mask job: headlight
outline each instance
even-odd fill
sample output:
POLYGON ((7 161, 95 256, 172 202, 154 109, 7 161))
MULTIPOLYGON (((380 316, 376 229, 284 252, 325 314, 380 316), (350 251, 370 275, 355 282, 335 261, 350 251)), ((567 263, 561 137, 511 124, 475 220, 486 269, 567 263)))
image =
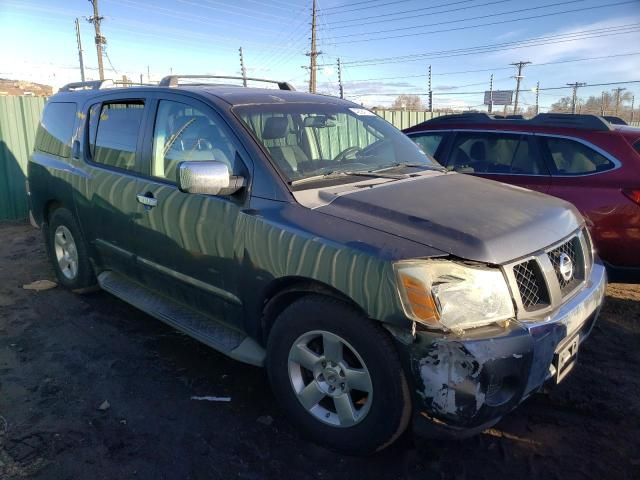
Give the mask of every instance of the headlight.
POLYGON ((506 281, 501 271, 495 268, 470 266, 448 261, 428 260, 401 261, 394 265, 401 301, 406 314, 415 321, 430 327, 458 330, 477 327, 513 318, 515 314, 511 297, 506 281))

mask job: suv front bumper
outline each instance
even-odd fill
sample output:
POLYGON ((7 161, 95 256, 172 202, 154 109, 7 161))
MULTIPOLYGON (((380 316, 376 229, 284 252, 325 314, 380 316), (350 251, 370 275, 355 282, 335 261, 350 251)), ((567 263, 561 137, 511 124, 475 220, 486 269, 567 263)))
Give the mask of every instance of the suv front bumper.
POLYGON ((539 390, 545 383, 558 381, 575 362, 576 347, 588 336, 597 318, 603 299, 607 282, 605 267, 596 261, 582 289, 547 318, 537 322, 514 321, 506 328, 488 327, 467 332, 463 337, 433 332, 418 332, 413 343, 407 346, 414 390, 414 427, 417 432, 430 436, 445 433, 460 437, 476 433, 494 424, 531 394, 539 390), (559 362, 566 365, 559 376, 557 369, 559 355, 564 358, 559 362))

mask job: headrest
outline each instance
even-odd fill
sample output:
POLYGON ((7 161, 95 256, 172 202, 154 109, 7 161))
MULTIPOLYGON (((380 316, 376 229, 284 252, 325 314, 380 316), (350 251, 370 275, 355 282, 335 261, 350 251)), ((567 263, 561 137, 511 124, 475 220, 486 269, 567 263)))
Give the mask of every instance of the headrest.
POLYGON ((472 144, 470 151, 470 155, 474 160, 479 161, 486 161, 486 152, 485 148, 484 143, 480 142, 481 141, 477 141, 472 144))
POLYGON ((263 140, 272 139, 276 139, 285 138, 288 132, 288 117, 269 117, 265 122, 263 129, 263 134, 262 136, 263 140))

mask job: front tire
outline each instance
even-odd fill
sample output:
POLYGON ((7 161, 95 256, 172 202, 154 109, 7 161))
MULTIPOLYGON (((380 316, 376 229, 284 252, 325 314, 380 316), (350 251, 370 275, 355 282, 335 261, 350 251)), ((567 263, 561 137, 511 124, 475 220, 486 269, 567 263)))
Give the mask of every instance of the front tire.
POLYGON ((381 450, 392 443, 404 432, 410 419, 411 403, 407 382, 396 351, 389 334, 354 308, 336 299, 311 294, 295 302, 285 309, 277 319, 268 339, 267 369, 274 393, 296 427, 317 443, 348 454, 367 454, 381 450))
POLYGON ((86 247, 80 229, 71 212, 65 208, 58 208, 51 214, 47 231, 47 243, 49 256, 59 283, 67 288, 74 290, 87 289, 95 284, 95 278, 86 247))

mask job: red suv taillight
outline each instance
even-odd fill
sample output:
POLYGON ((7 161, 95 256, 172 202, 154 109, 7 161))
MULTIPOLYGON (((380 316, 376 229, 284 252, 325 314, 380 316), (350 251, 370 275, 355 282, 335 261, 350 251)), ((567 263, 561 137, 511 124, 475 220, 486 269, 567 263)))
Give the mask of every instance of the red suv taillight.
POLYGON ((640 205, 640 188, 638 189, 623 189, 622 192, 625 195, 635 203, 639 205, 640 205))

